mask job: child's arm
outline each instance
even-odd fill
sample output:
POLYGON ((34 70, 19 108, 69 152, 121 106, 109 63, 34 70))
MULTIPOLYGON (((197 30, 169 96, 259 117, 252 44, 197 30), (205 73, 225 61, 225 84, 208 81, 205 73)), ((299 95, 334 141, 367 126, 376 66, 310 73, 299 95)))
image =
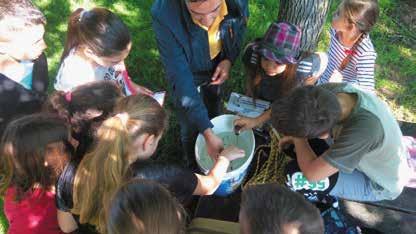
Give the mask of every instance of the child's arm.
POLYGON ((137 84, 132 80, 127 71, 127 69, 124 61, 122 62, 114 67, 117 70, 121 72, 125 83, 130 83, 126 86, 130 85, 133 87, 129 87, 135 90, 137 92, 133 92, 134 95, 136 93, 150 96, 153 95, 153 92, 147 88, 143 86, 141 86, 137 84))
POLYGON ((78 229, 78 226, 75 220, 70 212, 65 212, 58 209, 57 212, 57 214, 58 224, 61 230, 65 233, 69 233, 73 232, 78 229))
POLYGON ((375 79, 374 77, 375 65, 377 54, 373 51, 366 51, 357 58, 356 70, 357 70, 357 78, 359 86, 360 87, 366 90, 371 91, 373 92, 375 88, 375 79))
POLYGON ((316 155, 310 146, 306 138, 301 138, 286 136, 279 140, 279 148, 281 149, 287 144, 295 144, 296 156, 299 167, 304 175, 307 179, 307 180, 311 182, 315 182, 326 178, 334 174, 339 171, 338 169, 332 166, 332 165, 325 161, 324 157, 322 157, 325 153, 320 156, 316 155))
POLYGON ((318 77, 310 76, 311 77, 307 77, 303 82, 303 86, 311 85, 315 85, 318 79, 318 77))
POLYGON ((195 174, 198 179, 197 186, 194 191, 192 195, 210 195, 214 193, 221 183, 226 173, 228 168, 231 161, 245 156, 245 152, 242 150, 234 146, 230 146, 223 150, 220 154, 213 167, 210 171, 208 175, 204 176, 205 175, 195 174))
POLYGON ((329 80, 330 83, 339 83, 343 82, 343 76, 338 70, 334 70, 334 71, 329 80))
POLYGON ((269 109, 267 110, 259 116, 255 118, 245 117, 243 117, 241 116, 234 121, 234 126, 238 126, 240 127, 240 131, 251 129, 264 123, 268 121, 271 117, 271 109, 269 109))

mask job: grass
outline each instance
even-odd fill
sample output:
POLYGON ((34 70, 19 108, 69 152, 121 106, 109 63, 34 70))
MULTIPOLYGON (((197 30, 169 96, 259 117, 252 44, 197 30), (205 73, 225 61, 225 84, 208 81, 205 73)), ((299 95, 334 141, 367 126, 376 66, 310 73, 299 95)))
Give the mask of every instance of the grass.
POLYGON ((5 218, 3 211, 2 213, 3 209, 3 199, 0 199, 0 233, 2 234, 6 233, 8 225, 8 223, 6 217, 5 218))
MULTIPOLYGON (((48 45, 46 52, 49 64, 49 73, 51 84, 57 72, 59 60, 65 38, 67 20, 70 13, 78 7, 85 7, 102 6, 110 9, 122 17, 130 29, 133 36, 133 48, 127 60, 128 71, 135 81, 156 91, 161 90, 166 90, 166 84, 153 31, 151 25, 150 8, 153 0, 120 0, 116 1, 102 0, 85 1, 71 0, 34 0, 35 4, 39 6, 45 14, 48 21, 45 38, 48 45)), ((403 22, 403 4, 413 5, 410 0, 379 0, 381 8, 381 14, 379 22, 370 35, 378 53, 376 73, 376 85, 381 97, 387 101, 394 111, 398 119, 416 122, 416 46, 416 35, 414 24, 403 22)), ((270 23, 277 18, 278 8, 278 0, 266 0, 264 1, 250 1, 250 17, 246 41, 262 36, 270 23)), ((157 155, 159 160, 180 162, 180 143, 178 135, 179 129, 174 115, 172 111, 169 130, 162 139, 157 155)), ((241 63, 239 59, 233 67, 230 80, 225 83, 225 94, 231 91, 244 92, 244 76, 241 63)), ((333 0, 318 48, 322 51, 326 51, 329 41, 330 14, 338 6, 339 0, 333 0)), ((6 220, 0 215, 0 234, 4 233, 6 220)), ((412 14, 416 7, 408 9, 408 14, 412 14)), ((172 106, 168 103, 168 109, 172 110, 172 106)), ((2 204, 0 199, 0 211, 2 204)))
MULTIPOLYGON (((48 57, 51 83, 57 72, 59 60, 62 51, 66 30, 66 21, 71 12, 78 7, 85 7, 102 6, 112 10, 122 17, 130 29, 133 36, 133 48, 127 60, 129 72, 135 81, 149 87, 154 90, 166 90, 163 69, 159 60, 157 46, 151 26, 150 8, 153 1, 149 0, 136 1, 132 0, 120 0, 115 2, 107 0, 81 1, 77 0, 38 0, 34 2, 44 11, 48 20, 46 40, 49 47, 46 52, 48 57)), ((416 98, 414 94, 416 90, 416 52, 415 44, 416 34, 411 25, 401 24, 399 5, 410 1, 380 0, 381 11, 379 23, 371 33, 371 37, 378 53, 376 72, 376 85, 380 95, 384 97, 396 111, 399 119, 416 122, 416 98)), ((277 18, 278 0, 268 0, 264 1, 250 1, 250 18, 246 41, 262 36, 270 23, 277 18)), ((232 69, 232 79, 226 82, 225 89, 227 94, 231 90, 239 92, 244 91, 244 73, 239 60, 232 69)), ((332 0, 331 9, 318 46, 319 50, 325 51, 329 42, 330 13, 336 8, 340 0, 332 0)), ((178 131, 174 126, 176 121, 172 119, 173 130, 178 131)), ((176 140, 176 137, 168 140, 176 140)))

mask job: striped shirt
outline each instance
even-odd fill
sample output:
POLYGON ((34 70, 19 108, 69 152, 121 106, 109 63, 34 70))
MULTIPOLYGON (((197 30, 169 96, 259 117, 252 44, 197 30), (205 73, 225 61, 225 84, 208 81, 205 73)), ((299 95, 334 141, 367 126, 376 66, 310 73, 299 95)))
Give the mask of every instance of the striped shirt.
POLYGON ((337 69, 342 75, 342 82, 344 82, 352 84, 358 88, 368 91, 373 92, 375 84, 374 74, 375 66, 375 62, 377 55, 375 51, 369 35, 366 35, 357 47, 349 63, 343 71, 340 71, 339 68, 343 60, 347 55, 346 53, 350 48, 343 46, 338 39, 336 35, 336 31, 331 27, 330 33, 331 37, 330 46, 328 53, 329 60, 328 65, 322 76, 318 79, 318 84, 321 84, 330 82, 330 78, 337 69))

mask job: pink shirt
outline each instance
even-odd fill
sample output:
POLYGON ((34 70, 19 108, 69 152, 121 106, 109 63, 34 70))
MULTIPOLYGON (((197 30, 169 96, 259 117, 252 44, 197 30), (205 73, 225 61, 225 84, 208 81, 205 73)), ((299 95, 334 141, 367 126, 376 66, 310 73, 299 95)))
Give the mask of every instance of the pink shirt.
POLYGON ((9 228, 8 233, 13 234, 25 234, 29 233, 34 234, 51 234, 62 233, 58 225, 57 216, 57 210, 55 204, 55 193, 50 191, 42 193, 42 189, 35 189, 34 192, 28 193, 26 197, 19 202, 15 201, 16 190, 12 187, 8 187, 4 200, 4 211, 9 223, 9 228))

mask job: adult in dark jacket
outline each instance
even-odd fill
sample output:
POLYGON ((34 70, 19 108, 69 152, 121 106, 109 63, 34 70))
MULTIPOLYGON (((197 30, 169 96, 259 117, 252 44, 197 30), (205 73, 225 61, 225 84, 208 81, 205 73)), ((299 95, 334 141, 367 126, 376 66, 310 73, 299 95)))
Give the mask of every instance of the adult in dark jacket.
POLYGON ((213 133, 210 118, 214 117, 219 114, 221 105, 220 92, 220 86, 229 76, 230 67, 237 57, 240 51, 246 27, 248 12, 248 0, 156 0, 152 6, 153 28, 155 32, 162 62, 164 66, 169 87, 177 110, 177 114, 181 128, 181 140, 188 157, 192 157, 195 137, 199 131, 206 139, 208 152, 211 157, 217 156, 223 146, 222 140, 213 133))

